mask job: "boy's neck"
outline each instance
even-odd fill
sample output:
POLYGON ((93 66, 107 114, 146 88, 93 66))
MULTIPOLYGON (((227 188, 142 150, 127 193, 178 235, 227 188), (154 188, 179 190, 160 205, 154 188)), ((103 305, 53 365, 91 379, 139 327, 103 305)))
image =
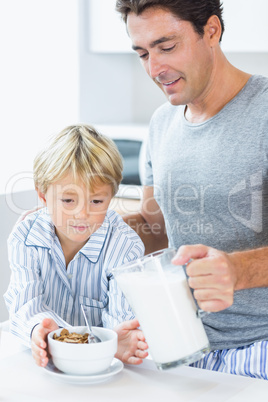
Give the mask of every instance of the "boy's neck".
POLYGON ((81 250, 86 243, 87 243, 88 239, 83 243, 77 243, 67 238, 62 238, 62 236, 59 236, 56 229, 56 233, 59 239, 59 241, 61 245, 65 260, 67 270, 68 265, 73 259, 77 253, 81 250))
MULTIPOLYGON (((66 270, 68 266, 68 265, 73 259, 74 257, 81 249, 82 248, 81 245, 71 248, 70 246, 64 245, 61 244, 63 252, 65 258, 66 266, 66 270)), ((86 242, 85 243, 86 245, 86 242)))

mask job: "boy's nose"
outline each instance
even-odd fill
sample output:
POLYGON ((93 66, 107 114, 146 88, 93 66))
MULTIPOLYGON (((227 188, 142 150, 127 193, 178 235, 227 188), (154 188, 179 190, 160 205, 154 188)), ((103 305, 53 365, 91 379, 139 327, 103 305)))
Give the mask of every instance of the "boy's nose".
POLYGON ((74 215, 76 219, 79 218, 79 219, 87 217, 89 213, 88 208, 87 206, 83 206, 76 210, 74 214, 74 215))

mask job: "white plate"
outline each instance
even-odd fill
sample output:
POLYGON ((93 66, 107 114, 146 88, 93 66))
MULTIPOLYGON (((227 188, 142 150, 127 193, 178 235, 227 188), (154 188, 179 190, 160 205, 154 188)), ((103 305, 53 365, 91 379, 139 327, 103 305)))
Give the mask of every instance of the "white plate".
POLYGON ((47 365, 44 369, 48 374, 53 376, 54 378, 64 382, 78 384, 92 384, 105 381, 111 377, 118 373, 122 370, 124 366, 122 362, 118 359, 114 358, 110 366, 107 370, 101 372, 101 373, 84 376, 76 375, 72 375, 65 373, 57 369, 54 365, 51 359, 49 361, 47 365))

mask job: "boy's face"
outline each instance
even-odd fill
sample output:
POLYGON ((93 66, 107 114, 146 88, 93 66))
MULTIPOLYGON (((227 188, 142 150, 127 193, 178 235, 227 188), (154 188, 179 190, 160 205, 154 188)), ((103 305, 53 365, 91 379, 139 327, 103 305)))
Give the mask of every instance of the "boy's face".
POLYGON ((104 220, 108 207, 113 196, 112 186, 108 184, 102 184, 94 188, 94 192, 90 192, 89 188, 80 180, 74 183, 73 177, 69 173, 65 178, 54 183, 49 186, 46 194, 38 193, 40 197, 47 207, 52 220, 55 226, 57 235, 62 243, 69 244, 73 242, 82 247, 93 233, 101 226, 104 220))

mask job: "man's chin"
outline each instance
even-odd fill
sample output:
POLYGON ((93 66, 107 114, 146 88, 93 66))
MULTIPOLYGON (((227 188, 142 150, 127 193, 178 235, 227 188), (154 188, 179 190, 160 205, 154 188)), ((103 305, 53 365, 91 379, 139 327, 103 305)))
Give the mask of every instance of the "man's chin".
POLYGON ((182 99, 178 99, 178 97, 173 95, 166 95, 167 99, 171 105, 176 106, 185 105, 185 103, 182 99))

